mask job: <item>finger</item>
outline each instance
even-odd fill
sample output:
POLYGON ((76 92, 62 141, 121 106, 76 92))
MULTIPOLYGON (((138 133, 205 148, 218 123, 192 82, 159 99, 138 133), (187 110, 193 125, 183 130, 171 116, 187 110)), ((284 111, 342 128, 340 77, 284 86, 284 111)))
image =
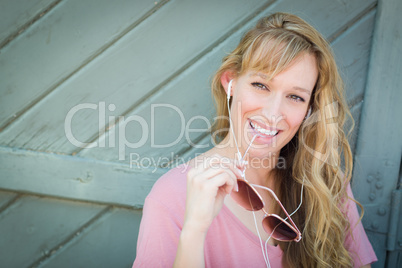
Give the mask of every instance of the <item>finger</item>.
POLYGON ((238 185, 237 180, 242 178, 243 176, 243 172, 237 167, 233 163, 229 165, 224 169, 232 171, 230 172, 233 173, 235 177, 232 177, 234 181, 234 189, 237 193, 238 191, 238 185))
POLYGON ((236 178, 234 178, 234 184, 235 182, 234 189, 237 193, 238 189, 237 178, 241 179, 242 178, 244 177, 243 173, 244 169, 239 168, 236 164, 236 161, 233 159, 226 158, 222 157, 220 162, 219 165, 225 169, 228 169, 232 171, 235 174, 236 178))
POLYGON ((234 182, 237 178, 237 175, 229 168, 224 167, 222 168, 210 168, 201 173, 196 175, 194 178, 194 180, 199 181, 209 180, 223 173, 227 173, 234 182))
POLYGON ((225 190, 230 193, 233 190, 238 191, 237 179, 239 175, 234 173, 230 168, 226 167, 221 167, 223 168, 210 168, 199 174, 190 179, 189 183, 193 184, 194 185, 198 188, 204 188, 207 180, 210 180, 216 177, 226 173, 232 181, 229 185, 234 185, 225 190))
POLYGON ((187 177, 189 181, 195 180, 201 180, 201 181, 207 177, 210 178, 220 173, 221 172, 217 170, 230 170, 234 175, 233 179, 235 185, 233 190, 238 191, 237 178, 242 178, 244 169, 239 167, 240 165, 236 165, 236 160, 232 159, 215 154, 207 158, 203 161, 197 163, 200 163, 188 172, 187 177), (216 170, 214 171, 210 171, 207 170, 216 170), (208 171, 207 173, 204 172, 208 171))
POLYGON ((230 161, 232 162, 226 162, 222 163, 223 167, 228 168, 238 177, 236 178, 242 178, 243 176, 243 171, 244 169, 239 167, 234 161, 230 161))
POLYGON ((222 157, 222 156, 218 154, 214 154, 208 157, 198 158, 196 159, 194 167, 191 169, 192 173, 197 174, 201 173, 207 169, 212 168, 210 167, 215 167, 217 168, 222 166, 222 162, 230 162, 229 158, 222 157))
POLYGON ((216 154, 213 155, 205 159, 206 160, 200 163, 200 167, 197 167, 196 171, 199 171, 196 173, 200 173, 210 168, 218 169, 223 167, 228 168, 229 168, 236 174, 240 177, 242 176, 242 168, 240 168, 235 164, 235 160, 216 154))
POLYGON ((226 194, 230 194, 234 189, 236 184, 232 177, 226 172, 217 175, 213 177, 206 182, 206 187, 215 189, 216 194, 218 193, 219 189, 223 189, 223 190, 226 194))
POLYGON ((221 157, 219 162, 218 164, 223 166, 228 167, 232 169, 234 173, 238 173, 239 176, 242 177, 242 174, 245 169, 248 162, 244 160, 240 160, 232 159, 225 157, 221 157), (241 172, 237 172, 238 169, 241 172))

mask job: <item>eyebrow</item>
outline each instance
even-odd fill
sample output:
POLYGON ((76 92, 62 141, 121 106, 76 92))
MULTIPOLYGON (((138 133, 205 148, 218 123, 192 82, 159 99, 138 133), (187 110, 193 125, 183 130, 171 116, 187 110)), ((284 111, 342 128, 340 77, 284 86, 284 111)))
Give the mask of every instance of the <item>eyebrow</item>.
POLYGON ((310 96, 311 96, 311 92, 309 90, 295 86, 296 87, 292 87, 295 89, 299 91, 305 92, 306 93, 310 96))
MULTIPOLYGON (((304 92, 310 96, 311 96, 311 91, 301 87, 295 86, 294 85, 293 89, 303 92, 304 92)), ((250 74, 253 76, 258 76, 262 78, 263 79, 267 80, 268 78, 268 76, 262 73, 258 72, 250 74)))
POLYGON ((262 73, 258 72, 257 74, 257 72, 255 73, 250 74, 253 76, 258 76, 266 80, 268 79, 268 76, 262 73))

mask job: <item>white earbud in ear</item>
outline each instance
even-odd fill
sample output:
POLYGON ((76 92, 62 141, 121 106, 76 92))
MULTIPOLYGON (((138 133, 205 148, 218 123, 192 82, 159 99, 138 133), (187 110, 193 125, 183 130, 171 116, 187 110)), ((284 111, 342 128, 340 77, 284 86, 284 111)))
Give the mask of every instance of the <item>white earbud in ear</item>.
POLYGON ((231 89, 233 79, 232 81, 231 79, 228 85, 227 95, 227 99, 230 99, 231 89))
POLYGON ((305 118, 306 119, 310 117, 311 113, 311 106, 310 106, 307 114, 305 118))

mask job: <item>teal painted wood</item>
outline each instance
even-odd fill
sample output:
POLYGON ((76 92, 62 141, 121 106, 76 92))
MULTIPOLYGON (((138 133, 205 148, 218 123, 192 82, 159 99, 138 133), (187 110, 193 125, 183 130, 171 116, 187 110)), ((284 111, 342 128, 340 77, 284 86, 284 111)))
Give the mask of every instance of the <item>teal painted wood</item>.
MULTIPOLYGON (((353 105, 357 102, 363 99, 368 70, 372 36, 374 28, 375 10, 372 10, 353 24, 349 26, 348 30, 341 34, 338 38, 333 41, 332 45, 340 71, 345 84, 346 96, 349 104, 353 105)), ((360 118, 354 118, 357 120, 360 118)))
POLYGON ((145 198, 157 178, 161 176, 167 169, 147 168, 137 168, 134 164, 132 167, 116 163, 110 163, 102 161, 97 161, 76 157, 20 150, 13 150, 0 147, 0 188, 16 191, 81 200, 136 207, 142 207, 145 198))
MULTIPOLYGON (((49 95, 0 134, 1 144, 13 147, 28 148, 35 150, 70 153, 78 148, 66 140, 63 125, 68 111, 79 103, 107 101, 107 104, 115 104, 116 109, 113 115, 123 113, 170 77, 200 52, 207 48, 214 39, 219 39, 221 33, 229 28, 246 14, 261 5, 261 1, 214 1, 186 1, 178 0, 169 3, 136 27, 106 51, 57 88, 53 93, 49 95), (231 12, 231 16, 221 16, 227 12, 231 12), (27 126, 30 130, 30 134, 24 132, 27 126), (195 9, 198 12, 188 12, 195 9)), ((77 118, 73 122, 74 135, 81 141, 91 140, 98 132, 98 115, 91 110, 87 109, 80 112, 77 118)), ((71 57, 63 51, 57 51, 57 62, 69 62, 71 57)), ((13 68, 9 67, 4 75, 10 75, 13 68)), ((98 25, 94 24, 92 29, 103 29, 98 25)), ((47 53, 45 59, 53 59, 52 55, 47 53)), ((7 115, 14 109, 3 110, 7 115)), ((16 79, 7 78, 7 80, 14 83, 16 79)), ((67 30, 72 31, 71 27, 66 24, 67 30)), ((12 56, 6 50, 4 55, 12 56)), ((97 40, 88 35, 89 40, 97 40)), ((41 75, 39 80, 44 79, 45 75, 41 75)), ((30 81, 25 78, 17 81, 30 81)), ((64 43, 57 46, 64 48, 64 43)), ((114 6, 114 2, 106 1, 114 6)), ((44 36, 38 36, 41 40, 44 36)))
MULTIPOLYGON (((139 130, 138 124, 130 124, 126 126, 126 133, 130 133, 131 141, 139 141, 143 136, 147 138, 142 146, 138 148, 122 148, 108 146, 104 148, 94 148, 82 150, 79 155, 85 157, 103 159, 114 162, 119 161, 119 155, 122 153, 124 157, 123 162, 127 163, 132 159, 138 159, 146 164, 150 162, 157 166, 174 158, 179 151, 190 147, 189 141, 194 141, 201 135, 209 132, 208 125, 214 114, 214 109, 211 100, 210 88, 208 82, 212 70, 216 70, 220 61, 216 53, 210 53, 188 69, 180 76, 165 87, 152 96, 150 100, 137 107, 127 115, 127 119, 131 116, 139 116, 147 122, 145 126, 149 132, 148 134, 139 130), (202 129, 206 131, 195 133, 190 133, 188 141, 186 137, 186 126, 192 129, 202 129), (155 106, 153 117, 152 114, 151 105, 163 105, 166 104, 170 107, 155 106), (151 117, 154 122, 154 131, 151 130, 151 117), (157 148, 163 145, 170 145, 165 148, 157 148), (191 120, 197 116, 200 118, 191 122, 191 120), (191 97, 189 97, 189 91, 191 91, 191 97), (155 139, 152 145, 152 138, 155 139), (173 142, 178 138, 178 142, 173 142)), ((109 132, 102 139, 106 143, 114 132, 114 130, 109 132)), ((122 128, 120 126, 116 132, 120 132, 122 128)), ((183 159, 182 161, 186 162, 190 159, 183 159)))
MULTIPOLYGON (((360 128, 355 157, 355 167, 353 179, 355 196, 365 206, 365 215, 363 221, 380 261, 372 267, 383 267, 385 264, 387 244, 387 233, 391 224, 396 224, 389 221, 390 217, 391 193, 397 187, 400 169, 402 149, 402 125, 399 117, 402 113, 401 77, 402 69, 402 40, 399 27, 400 15, 402 11, 402 1, 379 1, 372 47, 371 52, 369 72, 367 78, 367 86, 364 99, 360 128)), ((397 232, 402 233, 399 226, 397 232)), ((394 262, 390 267, 396 267, 394 262)))
POLYGON ((5 207, 6 207, 8 203, 12 201, 17 195, 18 194, 6 191, 0 191, 0 215, 5 207))
MULTIPOLYGON (((351 113, 354 120, 354 128, 350 136, 349 141, 352 152, 354 154, 357 138, 363 98, 369 62, 369 58, 371 46, 372 35, 374 27, 375 14, 375 10, 371 10, 353 24, 343 33, 339 37, 335 39, 331 45, 333 48, 340 71, 345 84, 345 90, 348 103, 351 108, 351 113)), ((345 125, 344 129, 347 133, 352 125, 350 120, 345 125)))
POLYGON ((2 267, 26 267, 43 256, 50 254, 53 249, 72 234, 73 234, 83 225, 102 210, 103 206, 98 205, 81 203, 29 196, 25 196, 14 203, 12 207, 5 213, 0 214, 0 261, 2 267))
POLYGON ((52 0, 21 0, 17 1, 13 0, 4 0, 0 2, 1 17, 0 15, 0 48, 11 38, 15 35, 31 22, 39 15, 44 12, 50 5, 58 1, 52 0))
POLYGON ((77 239, 63 247, 63 249, 53 255, 37 267, 67 267, 131 267, 136 255, 136 247, 138 232, 141 216, 140 211, 119 208, 115 208, 91 226, 90 230, 84 233, 77 239))
MULTIPOLYGON (((86 1, 72 0, 70 1, 63 1, 41 19, 34 24, 6 47, 1 50, 0 61, 0 129, 9 123, 42 98, 72 74, 81 68, 137 24, 143 20, 147 13, 160 6, 160 4, 155 5, 156 1, 141 1, 123 0, 117 3, 107 0, 94 0, 86 1)), ((1 10, 0 14, 6 10, 1 10)))

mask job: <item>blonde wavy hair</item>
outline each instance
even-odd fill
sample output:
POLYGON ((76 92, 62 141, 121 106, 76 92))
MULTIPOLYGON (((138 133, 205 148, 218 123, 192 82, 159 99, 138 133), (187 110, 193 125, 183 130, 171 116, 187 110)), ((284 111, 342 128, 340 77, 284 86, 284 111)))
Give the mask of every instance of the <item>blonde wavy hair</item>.
POLYGON ((352 118, 345 100, 342 80, 338 72, 331 48, 319 32, 302 19, 294 15, 283 13, 276 13, 260 20, 257 25, 245 34, 236 48, 224 58, 221 66, 214 76, 212 83, 212 93, 215 100, 218 119, 214 123, 212 134, 218 141, 227 135, 229 127, 226 99, 226 93, 221 83, 221 76, 228 71, 236 77, 250 71, 261 71, 272 77, 289 67, 293 61, 304 53, 309 53, 315 56, 319 74, 310 102, 312 116, 305 120, 295 136, 281 151, 281 156, 285 158, 287 169, 274 168, 273 172, 279 182, 279 187, 275 191, 288 211, 294 211, 300 202, 301 186, 304 180, 303 205, 292 218, 302 232, 303 239, 298 243, 294 242, 279 243, 284 252, 283 262, 292 267, 353 267, 353 260, 344 245, 345 234, 350 228, 344 207, 347 199, 346 189, 351 177, 351 172, 353 167, 351 150, 343 127, 347 117, 352 118))

